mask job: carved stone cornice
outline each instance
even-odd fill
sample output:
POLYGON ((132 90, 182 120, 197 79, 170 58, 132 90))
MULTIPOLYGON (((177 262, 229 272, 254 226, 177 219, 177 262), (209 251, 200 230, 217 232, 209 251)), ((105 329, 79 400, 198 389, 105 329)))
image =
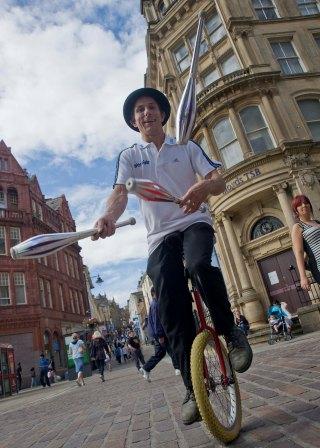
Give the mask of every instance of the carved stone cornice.
POLYGON ((282 182, 279 184, 273 185, 272 187, 273 191, 277 194, 281 193, 288 189, 289 185, 288 182, 282 182))
POLYGON ((313 171, 310 169, 311 170, 307 170, 299 171, 296 176, 298 176, 303 186, 304 186, 312 190, 317 180, 317 178, 313 171))
POLYGON ((310 166, 311 162, 310 161, 310 150, 312 146, 312 140, 305 140, 303 141, 287 142, 283 142, 280 147, 283 153, 283 160, 286 166, 293 170, 294 170, 310 166))

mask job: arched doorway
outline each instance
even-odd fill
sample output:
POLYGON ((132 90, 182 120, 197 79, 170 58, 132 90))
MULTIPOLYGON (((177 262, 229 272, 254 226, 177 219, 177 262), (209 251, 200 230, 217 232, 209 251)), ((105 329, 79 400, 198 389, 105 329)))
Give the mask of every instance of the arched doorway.
POLYGON ((44 339, 44 354, 49 360, 52 354, 52 343, 51 334, 49 330, 45 330, 44 333, 43 337, 44 339))
POLYGON ((62 339, 59 335, 58 331, 54 331, 53 334, 52 347, 53 351, 52 355, 55 363, 55 367, 64 367, 65 365, 65 359, 62 352, 62 339))

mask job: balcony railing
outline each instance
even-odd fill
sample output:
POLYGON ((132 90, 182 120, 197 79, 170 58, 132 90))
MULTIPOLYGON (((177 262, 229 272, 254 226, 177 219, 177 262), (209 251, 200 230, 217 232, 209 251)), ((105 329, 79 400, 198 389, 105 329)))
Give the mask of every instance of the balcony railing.
POLYGON ((244 69, 240 69, 222 77, 215 81, 210 84, 197 95, 197 100, 200 101, 206 97, 209 94, 216 90, 217 88, 222 87, 236 80, 238 80, 245 77, 250 74, 250 70, 251 69, 248 68, 244 69))
POLYGON ((0 209, 0 220, 13 221, 18 221, 23 222, 24 215, 22 211, 16 210, 14 210, 0 209))

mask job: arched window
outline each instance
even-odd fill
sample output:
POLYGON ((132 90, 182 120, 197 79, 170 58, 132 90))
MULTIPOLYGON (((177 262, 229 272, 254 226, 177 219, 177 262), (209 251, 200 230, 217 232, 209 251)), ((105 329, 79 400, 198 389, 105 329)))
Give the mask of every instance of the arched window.
POLYGON ((240 146, 230 121, 228 118, 224 118, 215 125, 213 129, 213 134, 218 148, 221 154, 222 159, 226 168, 228 168, 242 161, 243 159, 243 154, 240 146))
POLYGON ((258 106, 248 106, 243 109, 239 112, 240 118, 244 128, 247 137, 253 152, 256 154, 258 154, 270 149, 274 148, 274 144, 272 140, 270 132, 262 114, 258 106))
POLYGON ((7 189, 8 199, 8 207, 11 208, 17 209, 18 207, 18 193, 16 189, 12 187, 11 187, 7 189))
POLYGON ((166 8, 164 2, 165 1, 160 1, 158 5, 158 10, 161 16, 163 16, 166 10, 166 8))
POLYGON ((302 113, 311 133, 314 140, 319 141, 320 139, 320 103, 319 99, 303 99, 298 101, 298 104, 302 113))
POLYGON ((285 226, 283 224, 278 218, 270 216, 266 216, 256 222, 251 231, 251 234, 250 239, 252 240, 258 238, 274 231, 285 226))

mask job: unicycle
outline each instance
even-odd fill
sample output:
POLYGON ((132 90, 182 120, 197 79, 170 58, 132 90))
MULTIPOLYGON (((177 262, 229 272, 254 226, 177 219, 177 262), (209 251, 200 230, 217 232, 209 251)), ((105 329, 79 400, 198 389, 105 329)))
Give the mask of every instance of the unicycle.
POLYGON ((195 397, 202 419, 210 433, 222 442, 227 443, 236 439, 240 431, 242 416, 240 392, 235 373, 230 363, 227 351, 224 345, 221 341, 214 328, 207 323, 204 311, 201 295, 194 285, 192 291, 193 299, 196 307, 198 324, 198 333, 192 345, 191 354, 191 375, 193 388, 195 397))

